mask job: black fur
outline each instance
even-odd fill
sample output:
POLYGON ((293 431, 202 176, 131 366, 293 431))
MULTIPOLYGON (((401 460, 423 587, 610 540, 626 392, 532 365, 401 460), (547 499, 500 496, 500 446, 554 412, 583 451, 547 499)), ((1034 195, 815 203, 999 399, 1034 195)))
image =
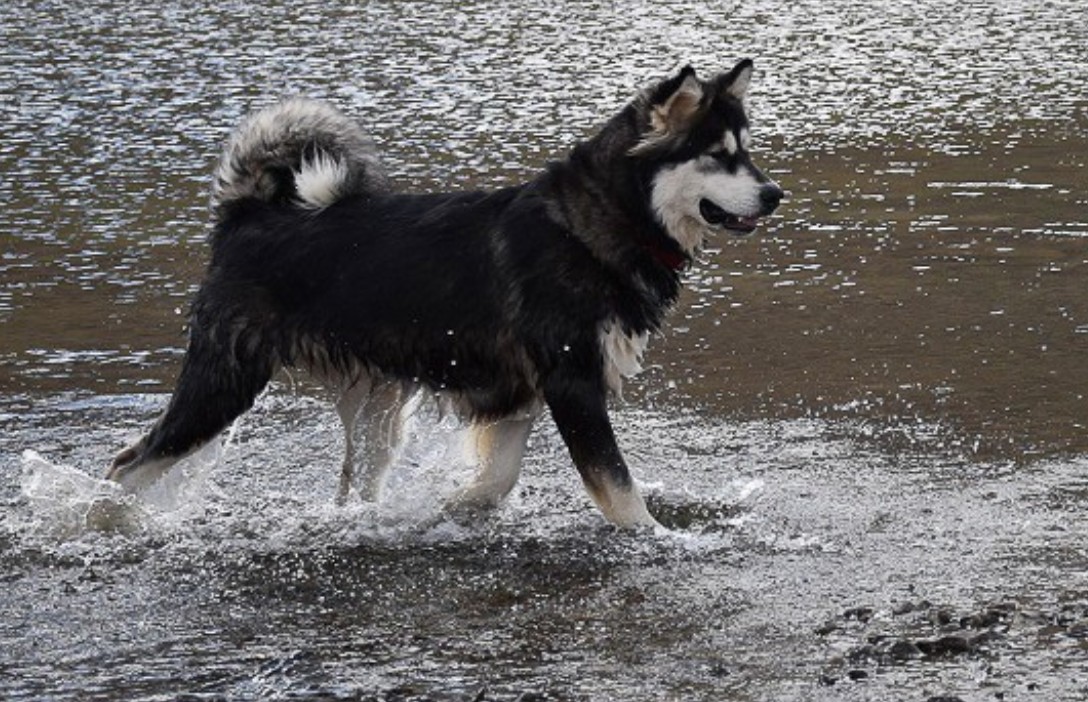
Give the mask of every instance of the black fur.
POLYGON ((607 387, 600 339, 601 325, 610 320, 631 334, 656 331, 679 294, 681 272, 689 257, 664 229, 649 205, 653 176, 663 164, 688 157, 721 135, 724 123, 744 118, 739 103, 707 102, 704 114, 682 142, 634 156, 630 153, 648 131, 647 106, 663 101, 693 70, 687 69, 619 112, 598 134, 526 184, 497 191, 417 195, 362 191, 316 212, 292 203, 293 173, 279 171, 272 197, 237 198, 218 207, 207 276, 193 304, 190 341, 177 389, 163 417, 143 440, 115 460, 113 477, 148 460, 182 456, 215 437, 251 404, 279 366, 306 366, 330 377, 381 376, 456 396, 464 413, 479 421, 505 417, 544 399, 590 491, 599 490, 605 481, 624 488, 631 483, 606 412, 607 387))

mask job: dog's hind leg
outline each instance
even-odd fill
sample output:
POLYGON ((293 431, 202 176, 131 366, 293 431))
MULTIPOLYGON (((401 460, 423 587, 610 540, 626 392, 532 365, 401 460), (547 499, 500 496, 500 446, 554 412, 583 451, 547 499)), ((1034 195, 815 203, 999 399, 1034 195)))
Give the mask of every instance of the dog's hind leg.
POLYGON ((521 466, 527 443, 537 411, 532 409, 528 413, 487 423, 476 423, 470 428, 469 447, 475 455, 478 468, 472 483, 456 494, 446 508, 451 512, 476 511, 495 507, 510 493, 520 476, 521 466))
POLYGON ((365 501, 375 501, 379 499, 389 467, 395 462, 403 441, 404 406, 410 392, 398 381, 374 381, 365 376, 346 389, 335 405, 345 430, 345 456, 342 469, 338 501, 344 504, 353 490, 365 501))
POLYGON ((166 410, 148 434, 115 457, 106 478, 121 483, 125 488, 136 491, 153 485, 177 462, 216 439, 236 418, 249 409, 271 378, 277 365, 273 353, 260 342, 259 335, 237 326, 230 334, 216 335, 194 324, 179 380, 166 410))

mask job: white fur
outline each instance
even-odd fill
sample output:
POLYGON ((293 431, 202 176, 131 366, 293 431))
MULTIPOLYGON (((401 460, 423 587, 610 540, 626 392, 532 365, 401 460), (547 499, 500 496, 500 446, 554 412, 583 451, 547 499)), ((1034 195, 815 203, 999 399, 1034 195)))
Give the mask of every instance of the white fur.
POLYGON ((742 127, 739 134, 740 140, 740 146, 745 150, 749 149, 751 140, 750 135, 748 128, 742 127))
POLYGON ((295 174, 296 190, 303 206, 315 209, 322 209, 334 203, 344 194, 342 190, 350 177, 350 170, 346 164, 332 156, 319 152, 314 158, 303 161, 301 167, 295 174))
POLYGON ((345 454, 341 477, 339 500, 344 503, 353 491, 366 501, 377 501, 380 497, 388 470, 396 460, 402 445, 404 417, 410 394, 401 383, 393 381, 375 381, 368 377, 362 377, 344 389, 336 404, 336 408, 345 429, 345 454))
POLYGON ((753 67, 749 65, 741 71, 727 89, 729 93, 738 99, 743 99, 747 94, 750 84, 753 71, 753 67))
POLYGON ((717 230, 705 222, 700 213, 699 204, 703 198, 709 200, 727 212, 742 217, 757 217, 761 212, 760 191, 761 185, 749 170, 740 168, 731 174, 708 155, 660 170, 654 180, 652 191, 652 204, 667 232, 689 253, 696 251, 702 244, 704 236, 717 230))
POLYGON ((252 114, 237 128, 228 141, 215 173, 213 200, 217 205, 248 197, 268 199, 274 195, 276 185, 269 172, 278 168, 290 168, 296 172, 296 186, 303 206, 319 208, 330 204, 353 187, 385 189, 386 180, 371 143, 357 123, 327 103, 305 98, 290 98, 252 114), (319 143, 322 151, 312 153, 319 143))
POLYGON ((602 512, 610 522, 622 528, 645 527, 659 527, 660 525, 648 511, 645 502, 636 485, 633 481, 627 486, 616 485, 606 479, 600 489, 594 489, 587 484, 587 490, 602 512))
POLYGON ((734 135, 732 131, 726 131, 723 140, 723 148, 730 156, 735 155, 738 149, 738 144, 736 136, 734 135))
POLYGON ((134 468, 126 470, 111 470, 108 479, 116 480, 127 492, 138 492, 150 489, 157 483, 178 463, 203 446, 202 445, 182 455, 145 461, 134 468))
POLYGON ((642 371, 641 360, 649 341, 649 332, 633 335, 625 333, 619 325, 613 322, 603 324, 600 333, 600 341, 604 363, 605 378, 609 389, 618 396, 622 394, 622 378, 631 378, 642 371))
POLYGON ((695 108, 704 95, 702 86, 698 79, 693 76, 689 75, 669 98, 661 105, 654 108, 651 119, 654 130, 659 133, 669 132, 684 120, 695 108))
POLYGON ((541 409, 537 407, 521 416, 513 416, 486 424, 474 424, 471 431, 471 440, 467 447, 478 469, 472 483, 453 497, 448 506, 451 511, 488 509, 497 506, 512 491, 520 476, 522 462, 534 419, 541 409))

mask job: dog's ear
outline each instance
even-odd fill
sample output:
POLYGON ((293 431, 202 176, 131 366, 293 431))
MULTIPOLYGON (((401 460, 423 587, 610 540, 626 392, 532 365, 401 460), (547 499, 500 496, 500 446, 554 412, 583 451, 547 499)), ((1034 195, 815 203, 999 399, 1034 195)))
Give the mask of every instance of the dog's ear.
POLYGON ((675 133, 683 130, 697 113, 704 96, 703 84, 697 77, 694 69, 688 64, 677 75, 664 81, 653 89, 650 100, 651 106, 651 125, 654 131, 660 134, 675 133))
POLYGON ((730 72, 720 75, 716 80, 719 94, 731 96, 737 99, 742 99, 746 96, 751 80, 753 69, 753 63, 751 59, 742 59, 730 72))

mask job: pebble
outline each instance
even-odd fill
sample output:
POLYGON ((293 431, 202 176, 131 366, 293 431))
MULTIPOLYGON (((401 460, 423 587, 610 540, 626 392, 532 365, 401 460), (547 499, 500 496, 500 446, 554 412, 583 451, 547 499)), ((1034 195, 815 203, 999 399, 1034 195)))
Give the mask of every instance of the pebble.
POLYGON ((906 640, 900 640, 893 644, 888 650, 888 654, 895 660, 906 660, 922 656, 922 650, 913 642, 906 640))
POLYGON ((896 606, 892 611, 893 616, 900 616, 912 613, 917 610, 915 603, 907 602, 896 606))
POLYGON ((1003 613, 992 609, 984 612, 959 618, 959 624, 961 628, 969 628, 978 629, 987 628, 1000 623, 1003 619, 1003 613))
POLYGON ((947 635, 934 640, 923 640, 917 642, 917 646, 921 652, 928 656, 937 656, 954 655, 969 652, 972 648, 972 641, 967 637, 963 635, 947 635))
POLYGON ((1067 635, 1074 638, 1088 638, 1088 621, 1083 622, 1079 622, 1070 626, 1066 632, 1067 635))
POLYGON ((546 693, 533 691, 521 693, 516 699, 515 702, 545 702, 551 698, 546 693))
POLYGON ((906 602, 899 605, 892 610, 892 614, 895 616, 901 616, 915 612, 927 610, 931 608, 933 604, 929 601, 924 599, 917 602, 906 602))
POLYGON ((875 658, 877 651, 872 645, 864 645, 851 650, 847 655, 848 659, 853 662, 860 662, 875 658))
POLYGON ((874 611, 872 607, 854 607, 843 612, 843 618, 848 619, 855 619, 861 622, 867 622, 872 618, 874 611))

